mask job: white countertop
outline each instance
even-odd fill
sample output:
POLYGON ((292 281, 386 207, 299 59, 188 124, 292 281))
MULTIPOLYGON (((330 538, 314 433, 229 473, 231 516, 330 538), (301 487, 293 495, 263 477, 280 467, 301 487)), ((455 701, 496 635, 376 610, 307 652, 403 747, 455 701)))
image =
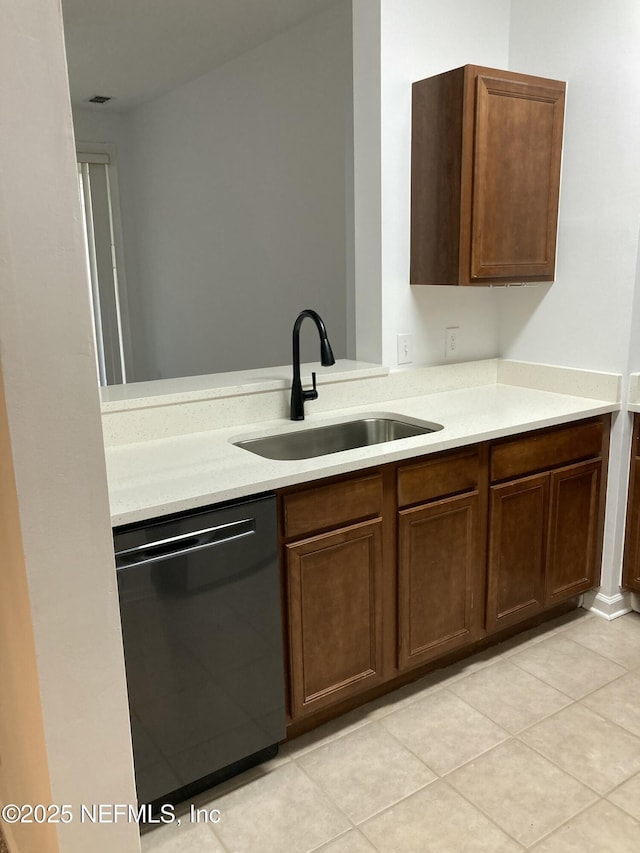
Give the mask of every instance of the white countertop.
POLYGON ((627 410, 634 413, 640 413, 640 374, 634 373, 636 374, 630 374, 629 381, 628 391, 627 410))
MULTIPOLYGON (((122 385, 104 386, 100 389, 102 413, 132 410, 190 402, 239 396, 269 391, 290 389, 292 369, 290 365, 272 367, 170 379, 139 382, 122 385)), ((328 382, 343 382, 355 378, 368 378, 386 376, 389 372, 389 368, 373 363, 338 358, 333 366, 322 367, 314 363, 300 364, 302 380, 307 380, 313 371, 318 371, 318 385, 328 382)))
POLYGON ((548 426, 619 410, 620 402, 577 396, 496 382, 467 388, 376 402, 306 416, 306 421, 297 423, 282 419, 238 425, 107 447, 106 458, 112 520, 114 526, 190 509, 317 479, 548 426), (444 424, 442 430, 429 434, 298 461, 278 461, 266 459, 233 445, 235 440, 329 424, 363 413, 391 413, 444 424))

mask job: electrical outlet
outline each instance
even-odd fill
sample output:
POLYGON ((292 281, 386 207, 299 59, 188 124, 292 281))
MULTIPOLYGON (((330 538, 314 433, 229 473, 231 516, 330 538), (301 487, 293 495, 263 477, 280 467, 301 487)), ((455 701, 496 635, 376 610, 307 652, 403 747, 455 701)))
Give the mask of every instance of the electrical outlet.
POLYGON ((411 342, 411 336, 409 333, 397 334, 397 362, 399 365, 404 364, 412 363, 411 342))
POLYGON ((445 358, 448 359, 455 358, 457 354, 459 333, 459 327, 448 327, 445 331, 445 358))

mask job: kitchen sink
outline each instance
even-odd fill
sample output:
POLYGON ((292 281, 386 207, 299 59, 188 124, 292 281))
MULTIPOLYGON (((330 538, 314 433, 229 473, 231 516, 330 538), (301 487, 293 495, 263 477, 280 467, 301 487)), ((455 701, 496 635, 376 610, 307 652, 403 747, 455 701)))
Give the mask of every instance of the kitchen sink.
POLYGON ((372 415, 319 427, 313 427, 267 436, 236 441, 233 444, 263 457, 278 460, 299 460, 431 433, 443 429, 442 425, 393 415, 372 415))

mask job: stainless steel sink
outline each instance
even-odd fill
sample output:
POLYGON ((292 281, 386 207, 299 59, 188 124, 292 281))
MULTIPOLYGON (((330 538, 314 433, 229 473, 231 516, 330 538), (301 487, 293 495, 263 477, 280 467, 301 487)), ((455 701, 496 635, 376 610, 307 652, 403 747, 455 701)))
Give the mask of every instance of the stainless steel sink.
POLYGON ((299 460, 435 432, 444 428, 440 424, 416 420, 409 418, 404 419, 393 415, 373 415, 362 417, 344 422, 233 442, 237 446, 243 448, 263 457, 278 460, 299 460))

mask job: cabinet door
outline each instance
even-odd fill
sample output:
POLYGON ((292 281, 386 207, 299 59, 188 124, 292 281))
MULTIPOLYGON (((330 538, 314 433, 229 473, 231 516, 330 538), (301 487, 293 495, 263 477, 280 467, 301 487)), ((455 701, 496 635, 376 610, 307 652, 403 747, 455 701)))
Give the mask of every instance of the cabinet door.
POLYGON ((550 81, 532 82, 489 72, 476 77, 475 137, 470 246, 470 279, 479 283, 484 279, 519 281, 532 280, 552 280, 554 275, 564 100, 564 85, 550 81))
POLYGON ((376 519, 285 546, 289 600, 289 631, 292 696, 292 717, 297 718, 347 698, 382 681, 382 608, 381 595, 382 573, 382 520, 376 519))
POLYGON ((481 557, 478 546, 478 494, 474 493, 438 501, 399 512, 399 540, 399 665, 401 669, 421 664, 473 640, 480 629, 478 615, 482 601, 478 576, 478 562, 481 557))
POLYGON ((600 518, 599 507, 601 471, 601 460, 594 460, 557 469, 551 473, 549 532, 546 580, 546 604, 550 605, 592 588, 596 583, 596 573, 600 549, 599 522, 600 518))
MULTIPOLYGON (((623 580, 623 587, 640 594, 640 457, 632 457, 628 499, 627 522, 625 537, 625 546, 623 580)), ((635 416, 637 422, 638 415, 635 416)))
POLYGON ((490 506, 490 533, 486 619, 486 626, 489 631, 516 623, 540 611, 543 606, 545 586, 544 579, 546 554, 549 474, 545 473, 524 478, 491 487, 490 506))

